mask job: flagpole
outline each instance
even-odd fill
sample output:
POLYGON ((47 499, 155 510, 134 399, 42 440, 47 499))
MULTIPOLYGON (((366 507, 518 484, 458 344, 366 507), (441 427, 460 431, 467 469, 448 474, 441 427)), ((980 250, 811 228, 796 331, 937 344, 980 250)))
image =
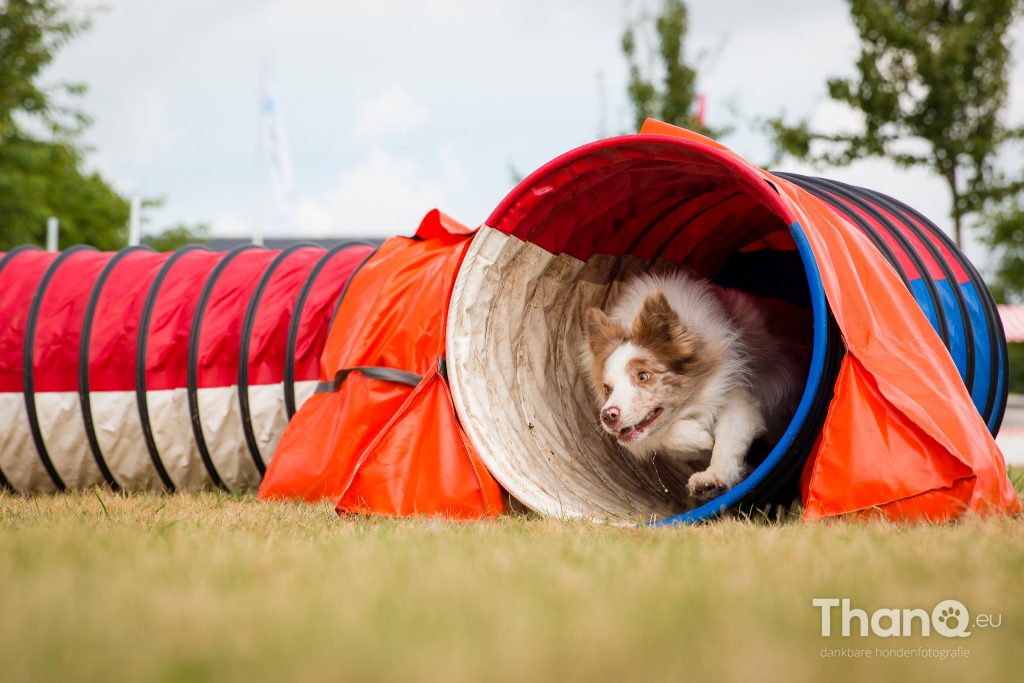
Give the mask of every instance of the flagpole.
POLYGON ((136 246, 140 244, 141 235, 140 234, 140 220, 141 200, 139 195, 136 193, 130 197, 130 210, 128 232, 128 246, 136 246))
MULTIPOLYGON (((265 65, 263 77, 263 94, 260 113, 260 130, 261 156, 266 162, 270 185, 269 195, 273 200, 275 218, 278 228, 290 232, 294 216, 295 194, 289 146, 283 120, 279 111, 275 87, 270 78, 269 70, 265 65)), ((254 235, 254 243, 262 244, 262 231, 254 235)))
POLYGON ((59 229, 59 221, 57 217, 52 216, 47 219, 46 242, 46 250, 50 252, 54 252, 58 251, 59 245, 58 239, 59 229))
POLYGON ((269 206, 266 191, 266 170, 263 166, 264 145, 263 138, 263 100, 266 96, 266 84, 267 76, 266 55, 264 55, 260 66, 259 81, 256 87, 257 92, 256 99, 258 107, 256 121, 256 201, 254 205, 259 207, 253 227, 253 244, 259 247, 263 247, 263 224, 266 220, 269 206))

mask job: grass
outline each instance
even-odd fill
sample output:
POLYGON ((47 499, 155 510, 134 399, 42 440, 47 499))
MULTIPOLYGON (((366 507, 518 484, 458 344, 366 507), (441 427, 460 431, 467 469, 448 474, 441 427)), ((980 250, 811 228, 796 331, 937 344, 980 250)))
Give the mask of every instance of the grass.
POLYGON ((1022 680, 1020 647, 1024 639, 1024 528, 1020 519, 968 519, 956 525, 893 526, 881 523, 775 524, 730 520, 689 528, 631 529, 515 516, 484 523, 337 517, 329 505, 268 504, 217 493, 165 496, 88 491, 56 497, 0 497, 0 680, 10 681, 68 681, 575 680, 902 680, 1022 680), (850 597, 855 607, 931 607, 944 598, 957 598, 973 611, 1003 615, 1000 628, 976 629, 969 638, 823 638, 813 597, 850 597), (967 648, 969 659, 822 658, 822 648, 967 648))

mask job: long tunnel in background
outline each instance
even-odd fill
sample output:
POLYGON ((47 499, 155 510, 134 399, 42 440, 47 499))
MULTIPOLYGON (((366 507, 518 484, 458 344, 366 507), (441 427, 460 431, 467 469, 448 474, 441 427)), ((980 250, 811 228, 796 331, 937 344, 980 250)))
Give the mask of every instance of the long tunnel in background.
POLYGON ((289 417, 313 393, 319 374, 319 358, 337 303, 350 277, 376 246, 366 242, 347 242, 326 249, 307 242, 276 251, 248 245, 223 253, 192 245, 172 253, 156 253, 139 246, 112 253, 79 246, 56 254, 25 246, 0 255, 0 477, 0 484, 20 492, 57 491, 104 483, 116 489, 195 490, 209 485, 238 490, 257 486, 289 417))

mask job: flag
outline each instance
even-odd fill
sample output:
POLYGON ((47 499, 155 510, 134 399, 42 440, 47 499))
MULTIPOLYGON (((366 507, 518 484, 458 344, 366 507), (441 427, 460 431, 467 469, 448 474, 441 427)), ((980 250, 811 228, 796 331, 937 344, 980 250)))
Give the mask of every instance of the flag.
POLYGON ((295 196, 291 162, 288 143, 283 122, 278 108, 276 90, 269 76, 265 75, 260 120, 260 131, 261 151, 267 163, 270 177, 271 191, 275 212, 281 228, 290 228, 295 204, 295 196))

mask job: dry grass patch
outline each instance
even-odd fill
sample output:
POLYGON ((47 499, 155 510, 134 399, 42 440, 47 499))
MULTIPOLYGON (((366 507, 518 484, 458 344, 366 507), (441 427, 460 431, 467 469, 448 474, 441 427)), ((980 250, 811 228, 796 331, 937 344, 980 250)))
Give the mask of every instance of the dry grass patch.
POLYGON ((898 527, 884 524, 770 524, 732 520, 685 528, 631 529, 521 517, 474 523, 336 517, 330 505, 265 504, 215 493, 186 496, 125 495, 93 491, 57 497, 0 497, 0 656, 4 681, 95 680, 167 681, 354 680, 865 680, 884 672, 905 681, 1020 679, 1019 646, 1024 640, 1024 601, 1020 589, 1024 544, 1021 520, 971 519, 955 525, 898 527), (1002 613, 1002 625, 953 642, 944 638, 874 639, 821 638, 813 597, 849 597, 859 607, 925 607, 955 597, 977 612, 1002 613), (967 647, 971 658, 959 661, 830 659, 818 655, 823 647, 967 647))

